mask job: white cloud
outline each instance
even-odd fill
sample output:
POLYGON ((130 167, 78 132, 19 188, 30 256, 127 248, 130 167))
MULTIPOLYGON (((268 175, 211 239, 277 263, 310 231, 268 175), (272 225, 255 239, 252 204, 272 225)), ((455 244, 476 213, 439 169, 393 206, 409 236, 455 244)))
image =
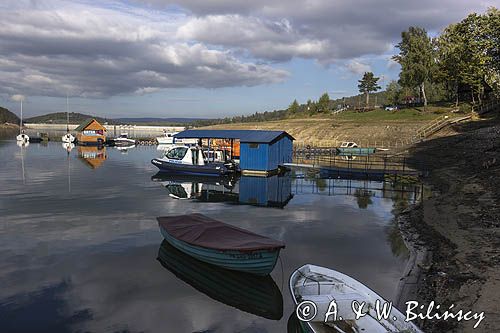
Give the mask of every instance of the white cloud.
POLYGON ((366 72, 370 72, 372 71, 371 66, 365 63, 361 62, 357 60, 351 60, 345 65, 346 69, 352 73, 357 75, 362 74, 366 72))
POLYGON ((11 100, 17 102, 23 101, 25 100, 25 96, 20 94, 16 94, 11 96, 11 100))

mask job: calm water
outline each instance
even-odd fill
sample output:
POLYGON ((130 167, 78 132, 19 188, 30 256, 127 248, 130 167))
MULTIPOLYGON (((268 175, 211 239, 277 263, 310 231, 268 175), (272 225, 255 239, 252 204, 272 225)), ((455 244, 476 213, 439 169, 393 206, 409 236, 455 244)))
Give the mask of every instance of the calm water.
POLYGON ((123 153, 111 147, 103 150, 74 148, 69 154, 59 143, 33 144, 21 149, 15 142, 0 141, 0 332, 285 332, 288 318, 294 307, 286 283, 294 268, 306 263, 328 266, 357 278, 387 298, 392 299, 406 261, 405 250, 391 220, 394 204, 403 204, 414 194, 394 192, 383 183, 322 179, 315 179, 314 175, 298 172, 291 176, 266 180, 249 178, 216 182, 199 179, 169 179, 153 177, 157 169, 148 161, 159 154, 155 147, 137 147, 123 153), (228 294, 224 283, 204 283, 203 273, 223 279, 224 275, 195 263, 164 248, 163 266, 157 259, 162 241, 155 218, 162 215, 182 214, 196 212, 284 241, 287 246, 270 278, 251 283, 263 290, 280 290, 276 293, 261 294, 264 302, 254 301, 255 292, 248 287, 245 276, 231 279, 236 285, 241 284, 235 305, 234 294, 228 294), (284 311, 278 309, 282 298, 284 311))

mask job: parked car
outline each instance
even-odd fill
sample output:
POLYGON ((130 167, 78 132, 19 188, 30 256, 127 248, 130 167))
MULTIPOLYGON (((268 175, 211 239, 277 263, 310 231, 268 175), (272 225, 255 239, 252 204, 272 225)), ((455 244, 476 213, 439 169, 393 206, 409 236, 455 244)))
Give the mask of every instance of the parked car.
POLYGON ((386 106, 385 109, 387 111, 393 111, 398 110, 398 107, 396 106, 386 106))

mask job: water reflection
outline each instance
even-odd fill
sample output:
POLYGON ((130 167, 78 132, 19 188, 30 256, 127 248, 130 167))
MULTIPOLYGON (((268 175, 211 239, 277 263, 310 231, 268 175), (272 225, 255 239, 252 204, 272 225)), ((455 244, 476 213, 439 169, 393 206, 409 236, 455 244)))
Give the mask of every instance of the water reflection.
MULTIPOLYGON (((249 180, 257 183, 247 187, 238 179, 169 178, 159 181, 175 185, 198 184, 185 192, 197 194, 188 200, 176 200, 165 187, 150 180, 157 169, 148 161, 157 154, 156 147, 137 146, 125 155, 112 148, 107 148, 105 161, 96 173, 78 158, 79 152, 76 148, 68 155, 59 142, 49 142, 47 146, 32 144, 21 149, 13 142, 0 143, 0 215, 3 219, 0 228, 0 332, 162 332, 168 324, 178 332, 286 332, 288 315, 294 306, 286 287, 286 281, 295 268, 309 262, 341 271, 358 279, 387 299, 395 299, 395 289, 406 264, 404 257, 398 255, 404 247, 392 221, 394 206, 403 207, 421 196, 418 188, 390 183, 320 178, 316 173, 292 172, 288 179, 249 180), (199 212, 242 228, 285 241, 287 247, 281 254, 283 270, 275 269, 271 275, 281 291, 284 317, 280 320, 269 320, 236 307, 226 299, 224 303, 207 293, 201 292, 167 271, 156 260, 162 240, 155 216, 187 214, 199 212), (271 209, 254 203, 285 200, 290 194, 294 197, 281 209, 271 209), (355 189, 362 189, 357 194, 370 193, 371 203, 364 209, 359 209, 355 189), (272 201, 262 194, 266 191, 276 190, 272 201), (27 172, 24 186, 21 171, 23 163, 27 172), (246 204, 242 197, 247 197, 253 205, 246 204), (242 196, 249 188, 254 190, 242 196)), ((279 313, 270 314, 268 310, 262 311, 277 319, 279 313)))
POLYGON ((283 315, 283 300, 281 292, 270 275, 264 276, 259 276, 252 274, 228 270, 202 262, 172 247, 165 239, 158 250, 158 259, 161 264, 178 278, 215 300, 243 311, 265 318, 275 320, 280 320, 283 315))
POLYGON ((292 190, 292 179, 289 173, 267 177, 236 176, 219 178, 198 176, 180 175, 166 175, 163 173, 158 173, 152 177, 152 180, 161 182, 172 198, 183 200, 189 199, 193 199, 199 202, 221 202, 243 204, 267 207, 275 207, 284 208, 293 197, 292 190))
POLYGON ((88 166, 92 169, 96 169, 100 167, 104 162, 107 158, 106 147, 98 146, 78 146, 78 155, 81 160, 88 166))

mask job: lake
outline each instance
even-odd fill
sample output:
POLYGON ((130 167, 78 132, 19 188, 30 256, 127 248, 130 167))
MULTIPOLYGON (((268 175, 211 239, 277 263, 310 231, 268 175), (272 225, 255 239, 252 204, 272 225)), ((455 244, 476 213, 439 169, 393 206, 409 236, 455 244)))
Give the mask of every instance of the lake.
POLYGON ((288 288, 288 279, 293 270, 306 263, 321 265, 343 272, 361 281, 389 300, 396 298, 396 288, 405 266, 408 255, 393 219, 393 210, 414 200, 418 195, 418 188, 401 192, 389 183, 319 178, 318 174, 297 170, 281 177, 210 180, 159 176, 149 160, 162 154, 153 147, 142 146, 123 151, 109 147, 103 149, 78 147, 68 151, 56 142, 18 147, 14 141, 0 141, 0 331, 8 332, 286 332, 288 319, 294 308, 288 288), (156 218, 160 216, 186 214, 196 212, 285 242, 286 246, 270 278, 260 279, 238 275, 232 278, 215 268, 201 265, 163 245, 156 218))

